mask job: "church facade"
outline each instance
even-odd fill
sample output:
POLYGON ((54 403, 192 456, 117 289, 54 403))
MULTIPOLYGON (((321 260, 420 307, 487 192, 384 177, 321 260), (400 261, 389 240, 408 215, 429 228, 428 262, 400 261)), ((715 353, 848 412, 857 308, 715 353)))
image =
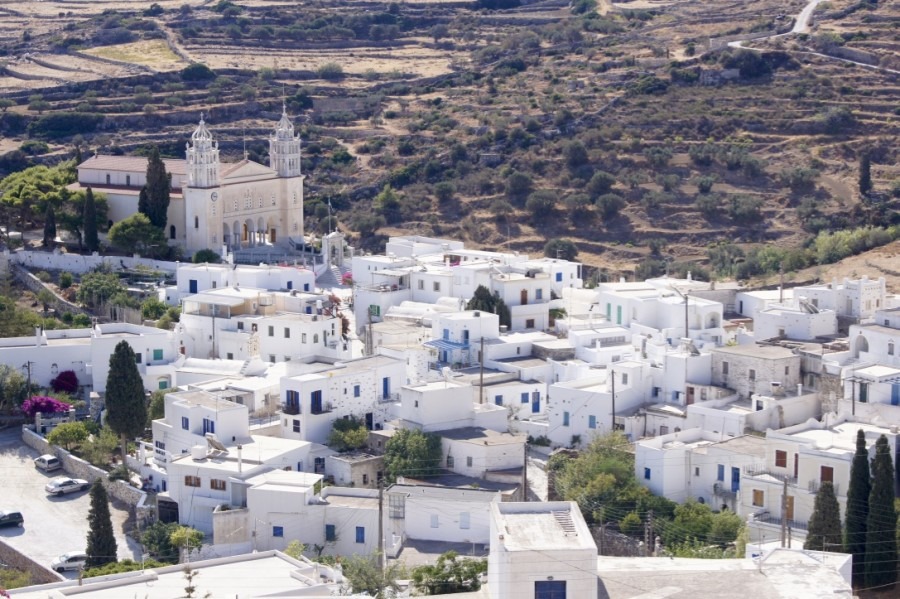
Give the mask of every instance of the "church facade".
MULTIPOLYGON (((186 160, 165 160, 166 169, 170 176, 173 190, 167 216, 166 235, 170 244, 183 247, 187 255, 206 248, 221 253, 224 247, 231 251, 258 246, 285 246, 302 243, 304 234, 303 209, 304 177, 301 171, 301 141, 284 109, 282 115, 269 139, 269 166, 245 158, 237 163, 221 163, 218 145, 202 117, 186 146, 186 160)), ((78 165, 78 182, 74 188, 91 187, 107 196, 110 225, 137 212, 139 193, 146 180, 147 158, 97 155, 78 165)))

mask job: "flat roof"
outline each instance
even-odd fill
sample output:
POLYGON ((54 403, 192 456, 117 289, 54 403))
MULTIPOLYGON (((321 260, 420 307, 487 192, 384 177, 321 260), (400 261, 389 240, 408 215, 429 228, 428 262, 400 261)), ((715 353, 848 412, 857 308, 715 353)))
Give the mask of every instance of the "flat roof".
POLYGON ((338 507, 344 507, 358 509, 377 509, 379 501, 377 496, 370 497, 366 496, 346 495, 336 493, 334 494, 329 494, 323 498, 331 505, 338 507))
MULTIPOLYGON (((295 560, 277 551, 263 552, 192 562, 190 567, 200 576, 197 580, 201 594, 217 597, 248 599, 256 597, 292 596, 330 596, 331 587, 319 583, 318 568, 308 562, 295 560), (313 588, 321 589, 317 594, 313 588)), ((73 579, 62 582, 10 590, 10 594, 18 599, 61 599, 68 596, 87 597, 94 599, 118 599, 135 596, 145 599, 167 599, 184 596, 184 564, 116 575, 79 580, 73 579)))
POLYGON ((726 346, 714 348, 711 352, 725 354, 747 356, 765 359, 783 359, 797 356, 792 350, 780 346, 768 345, 750 344, 746 345, 726 346))
POLYGON ((543 503, 532 503, 494 504, 492 508, 498 531, 503 536, 502 545, 506 551, 534 551, 592 549, 596 553, 596 544, 589 531, 575 502, 545 502, 543 503))
POLYGON ((855 453, 857 432, 862 429, 868 442, 872 442, 883 434, 890 437, 891 433, 887 427, 882 427, 865 423, 853 422, 843 422, 824 429, 810 428, 792 433, 787 433, 790 437, 814 442, 815 449, 832 453, 855 453))
POLYGON ((465 427, 441 431, 437 433, 442 437, 453 440, 472 443, 480 445, 487 445, 492 446, 514 444, 520 444, 525 442, 525 436, 521 435, 516 435, 506 432, 501 432, 475 427, 465 427))
POLYGON ((189 404, 197 406, 202 406, 216 410, 247 409, 243 405, 233 402, 218 394, 203 390, 193 390, 189 391, 178 391, 167 394, 167 397, 174 397, 176 402, 184 404, 189 404))
POLYGON ((900 369, 895 368, 888 366, 878 364, 859 369, 854 371, 854 375, 861 375, 875 378, 892 377, 900 377, 900 369))
POLYGON ((712 447, 725 449, 732 452, 764 458, 766 455, 766 447, 767 443, 766 438, 752 435, 744 435, 728 439, 713 444, 712 447))

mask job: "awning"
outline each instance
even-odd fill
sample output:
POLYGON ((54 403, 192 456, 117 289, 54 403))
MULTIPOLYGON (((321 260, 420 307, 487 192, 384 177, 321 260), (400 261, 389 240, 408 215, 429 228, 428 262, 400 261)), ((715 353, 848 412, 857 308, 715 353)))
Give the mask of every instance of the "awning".
POLYGON ((461 343, 453 342, 446 340, 441 339, 437 340, 432 340, 424 343, 425 346, 431 348, 444 351, 463 350, 469 349, 468 343, 461 343))

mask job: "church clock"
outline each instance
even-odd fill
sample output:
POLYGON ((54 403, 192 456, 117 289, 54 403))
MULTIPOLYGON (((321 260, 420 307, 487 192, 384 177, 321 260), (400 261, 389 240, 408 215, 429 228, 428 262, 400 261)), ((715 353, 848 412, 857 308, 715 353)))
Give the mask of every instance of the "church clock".
POLYGON ((216 202, 218 198, 218 196, 217 192, 212 192, 210 198, 212 202, 216 202))

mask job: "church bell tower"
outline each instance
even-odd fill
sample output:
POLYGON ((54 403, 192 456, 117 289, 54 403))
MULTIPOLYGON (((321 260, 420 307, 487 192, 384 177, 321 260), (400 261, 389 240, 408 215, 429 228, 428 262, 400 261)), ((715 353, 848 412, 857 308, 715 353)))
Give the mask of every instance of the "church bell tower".
POLYGON ((294 135, 294 127, 287 114, 285 105, 283 103, 283 112, 274 132, 269 141, 270 145, 269 158, 271 168, 277 172, 279 177, 291 178, 301 176, 301 142, 300 137, 294 135))
POLYGON ((191 136, 191 142, 186 145, 186 157, 188 165, 188 187, 209 188, 219 186, 219 154, 218 143, 214 141, 211 134, 207 128, 201 112, 201 118, 199 124, 191 136))

